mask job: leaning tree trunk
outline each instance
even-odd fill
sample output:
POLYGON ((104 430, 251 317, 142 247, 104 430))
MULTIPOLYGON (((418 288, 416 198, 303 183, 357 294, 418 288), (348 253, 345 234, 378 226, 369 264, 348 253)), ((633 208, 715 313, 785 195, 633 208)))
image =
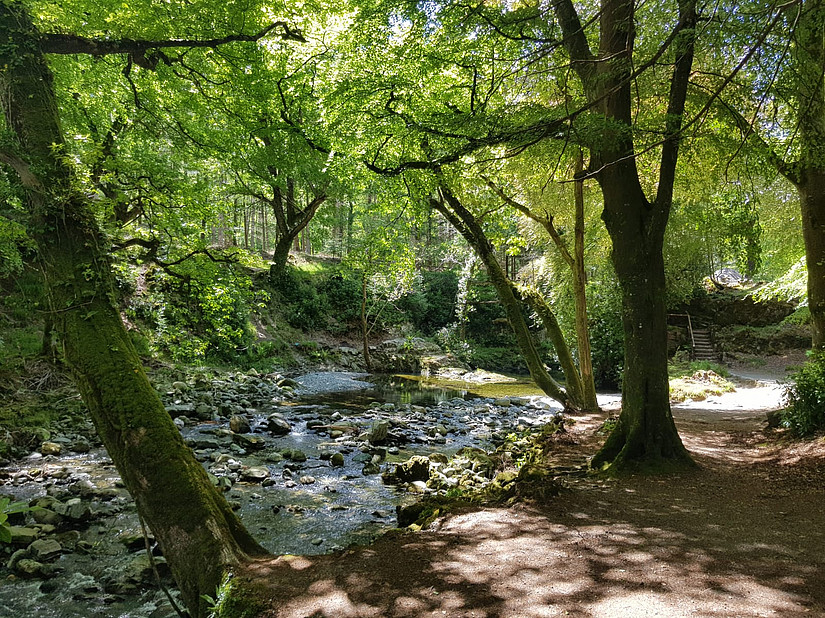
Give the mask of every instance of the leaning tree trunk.
POLYGON ((581 409, 582 405, 580 400, 575 400, 550 376, 539 354, 522 312, 521 302, 516 298, 511 281, 507 277, 495 256, 494 249, 475 218, 452 193, 447 186, 441 185, 440 190, 443 201, 431 199, 430 204, 443 215, 474 249, 479 258, 485 266, 491 282, 504 309, 518 346, 530 374, 536 385, 550 397, 563 405, 566 409, 570 408, 581 409))
POLYGON ((565 389, 572 400, 579 402, 586 410, 595 411, 599 408, 596 404, 589 404, 584 398, 584 387, 580 373, 557 319, 548 303, 534 288, 522 287, 517 290, 522 298, 536 313, 541 321, 554 348, 561 367, 565 376, 565 389))
POLYGON ((76 188, 78 182, 65 158, 65 144, 60 128, 52 76, 39 47, 38 36, 26 11, 17 3, 2 2, 0 8, 0 94, 8 128, 14 133, 16 143, 0 152, 0 160, 15 169, 24 188, 30 215, 30 233, 37 243, 44 269, 51 310, 67 363, 104 445, 116 466, 141 515, 155 534, 187 606, 195 616, 205 615, 208 607, 200 595, 212 595, 227 571, 251 555, 265 553, 240 522, 184 442, 144 372, 117 310, 106 245, 86 198, 76 188))

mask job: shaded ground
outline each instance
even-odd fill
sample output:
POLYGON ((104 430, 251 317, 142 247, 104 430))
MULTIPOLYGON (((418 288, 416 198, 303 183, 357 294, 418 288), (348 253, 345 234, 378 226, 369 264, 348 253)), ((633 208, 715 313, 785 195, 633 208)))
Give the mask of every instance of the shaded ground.
MULTIPOLYGON (((784 445, 762 431, 765 410, 776 407, 779 391, 774 383, 751 384, 735 393, 673 408, 684 441, 702 468, 696 472, 664 478, 640 477, 607 482, 574 475, 567 481, 571 489, 545 505, 524 505, 460 513, 443 520, 432 530, 386 537, 371 546, 328 556, 282 558, 253 566, 247 574, 266 590, 273 616, 417 616, 536 617, 560 615, 590 617, 675 616, 825 616, 825 441, 784 445)), ((601 440, 593 433, 601 418, 580 417, 572 430, 576 443, 558 448, 558 464, 583 463, 601 440)))

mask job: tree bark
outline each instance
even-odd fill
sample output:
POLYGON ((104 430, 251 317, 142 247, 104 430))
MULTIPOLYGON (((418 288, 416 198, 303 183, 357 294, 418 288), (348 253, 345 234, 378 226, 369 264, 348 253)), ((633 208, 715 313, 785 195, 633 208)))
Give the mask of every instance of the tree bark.
POLYGON ((99 434, 140 512, 157 538, 188 608, 194 616, 204 616, 208 610, 200 595, 213 595, 227 571, 252 555, 266 552, 248 533, 185 444, 145 374, 116 308, 106 241, 102 237, 86 197, 77 192, 73 172, 63 156, 65 143, 60 128, 52 76, 40 50, 38 34, 21 3, 0 2, 0 91, 7 124, 17 138, 13 151, 2 151, 1 160, 15 169, 25 190, 30 217, 30 233, 36 241, 44 268, 51 310, 68 365, 99 434))
POLYGON ((583 154, 579 149, 576 160, 574 191, 575 218, 574 231, 574 249, 572 270, 573 276, 573 286, 575 309, 575 328, 577 341, 578 361, 579 372, 581 377, 583 401, 586 409, 595 411, 599 410, 595 386, 589 330, 586 289, 587 279, 585 270, 584 247, 585 221, 584 214, 583 177, 583 154))
POLYGON ((534 288, 522 287, 518 288, 519 295, 538 315, 556 352, 561 367, 565 376, 565 389, 572 400, 576 402, 585 409, 593 411, 598 409, 597 405, 593 407, 588 407, 584 399, 584 389, 579 371, 557 319, 547 302, 534 288))

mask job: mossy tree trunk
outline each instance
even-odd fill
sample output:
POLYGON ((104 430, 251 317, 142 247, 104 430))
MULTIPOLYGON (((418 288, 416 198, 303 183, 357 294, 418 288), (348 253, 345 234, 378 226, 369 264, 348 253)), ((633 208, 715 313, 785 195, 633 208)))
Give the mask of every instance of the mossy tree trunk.
POLYGON ((572 392, 566 391, 549 374, 539 354, 522 312, 522 304, 516 296, 513 284, 507 277, 496 257, 494 249, 475 217, 461 203, 443 182, 439 188, 440 199, 430 199, 433 208, 440 212, 467 241, 485 266, 491 282, 503 307, 522 355, 533 380, 547 395, 560 403, 567 409, 582 409, 581 399, 574 400, 572 392))
POLYGON ((30 217, 30 232, 37 243, 44 269, 52 315, 67 363, 100 436, 141 514, 156 536, 189 609, 194 616, 206 615, 207 607, 200 595, 212 595, 228 569, 264 549, 250 536, 184 442, 144 372, 117 310, 107 247, 86 198, 77 188, 78 182, 65 157, 52 76, 39 47, 39 37, 25 9, 18 3, 4 2, 0 6, 0 90, 7 126, 14 134, 0 153, 0 161, 14 168, 25 191, 30 217))

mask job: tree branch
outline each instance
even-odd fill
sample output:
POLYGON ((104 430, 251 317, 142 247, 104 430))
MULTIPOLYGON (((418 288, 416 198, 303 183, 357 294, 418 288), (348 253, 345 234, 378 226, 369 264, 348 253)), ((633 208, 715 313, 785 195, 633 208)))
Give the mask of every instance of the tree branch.
POLYGON ((256 34, 251 35, 239 34, 229 35, 219 38, 199 40, 192 39, 146 40, 125 38, 114 40, 94 39, 71 34, 48 33, 41 36, 40 43, 43 53, 64 55, 79 54, 88 54, 94 56, 100 56, 114 54, 132 54, 136 63, 147 68, 154 68, 159 60, 163 59, 163 54, 146 56, 146 51, 173 48, 213 48, 235 42, 256 42, 277 30, 280 31, 274 33, 284 40, 302 42, 307 42, 300 30, 292 29, 286 22, 278 21, 271 24, 256 34))

